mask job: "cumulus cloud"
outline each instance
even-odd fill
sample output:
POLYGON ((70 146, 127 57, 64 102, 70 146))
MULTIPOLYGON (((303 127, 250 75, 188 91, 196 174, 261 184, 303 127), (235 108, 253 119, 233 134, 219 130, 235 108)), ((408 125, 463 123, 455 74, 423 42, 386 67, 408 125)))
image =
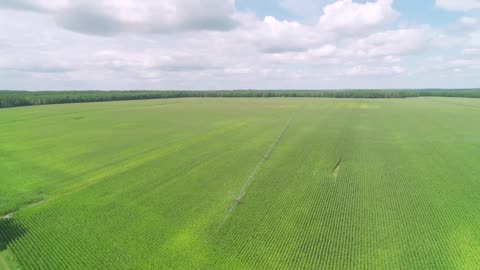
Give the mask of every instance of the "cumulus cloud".
POLYGON ((477 18, 465 16, 460 19, 460 23, 465 26, 469 27, 478 25, 479 23, 480 25, 480 20, 477 18))
POLYGON ((259 47, 262 52, 271 53, 279 53, 297 51, 304 51, 313 46, 316 46, 332 38, 330 34, 326 33, 322 33, 314 27, 306 25, 293 21, 280 21, 271 16, 266 16, 264 20, 248 30, 243 32, 244 37, 254 42, 259 47))
MULTIPOLYGON (((250 23, 250 27, 241 31, 246 40, 254 42, 262 52, 276 54, 280 53, 303 52, 308 51, 334 41, 338 41, 344 38, 352 36, 359 36, 367 34, 383 28, 393 21, 398 17, 398 13, 392 8, 392 0, 379 0, 362 4, 353 2, 350 0, 343 0, 326 5, 323 9, 323 15, 320 16, 317 24, 312 25, 295 21, 279 20, 272 16, 267 16, 263 20, 250 23)), ((313 5, 308 1, 300 1, 299 5, 313 5)), ((291 1, 283 1, 283 5, 287 4, 292 5, 291 1)))
POLYGON ((0 31, 0 74, 1 88, 64 89, 193 89, 256 88, 315 88, 414 87, 425 78, 436 78, 421 86, 450 85, 451 74, 462 74, 462 82, 477 82, 480 63, 480 22, 472 11, 447 28, 437 28, 427 25, 397 24, 398 11, 393 10, 393 0, 370 0, 366 1, 340 0, 298 1, 282 0, 278 5, 304 18, 274 16, 260 17, 252 11, 238 11, 233 0, 166 0, 160 1, 144 0, 0 0, 0 25, 9 25, 0 31), (430 56, 444 56, 441 61, 428 61, 430 56), (294 11, 295 2, 300 6, 294 11))
POLYGON ((177 31, 200 30, 210 30, 223 31, 231 29, 237 25, 235 18, 235 0, 205 0, 201 1, 189 0, 81 0, 7 0, 0 4, 6 7, 41 11, 51 13, 59 25, 73 31, 91 34, 107 35, 122 32, 147 32, 160 33, 177 31))
POLYGON ((448 10, 457 11, 469 11, 471 10, 480 9, 480 1, 478 0, 436 0, 435 2, 438 7, 448 10))
POLYGON ((67 65, 50 63, 46 62, 24 61, 22 62, 16 61, 13 63, 0 63, 0 70, 9 71, 14 71, 32 73, 61 73, 73 71, 75 70, 67 65))
POLYGON ((391 75, 396 75, 401 74, 406 72, 406 71, 403 67, 397 66, 379 66, 381 67, 374 66, 358 65, 353 67, 349 68, 344 71, 341 72, 337 75, 344 76, 368 76, 391 75))
POLYGON ((467 48, 463 50, 463 53, 468 56, 480 56, 480 48, 467 48))
POLYGON ((421 26, 412 28, 405 28, 373 33, 361 38, 347 38, 343 40, 332 40, 333 44, 328 43, 318 46, 314 46, 302 51, 296 52, 292 51, 285 53, 277 52, 267 59, 279 62, 286 62, 322 63, 338 64, 339 62, 354 61, 379 61, 385 63, 395 63, 400 62, 402 56, 418 54, 430 49, 444 46, 444 44, 436 44, 442 41, 443 36, 428 26, 421 26))
POLYGON ((3 0, 0 2, 0 6, 16 9, 24 9, 42 12, 51 12, 60 10, 68 5, 68 0, 3 0))
POLYGON ((184 72, 197 71, 214 70, 218 70, 223 69, 223 65, 215 63, 215 59, 208 59, 204 57, 197 55, 178 55, 172 56, 168 55, 163 57, 155 58, 156 57, 151 58, 146 68, 159 70, 169 72, 184 72))
POLYGON ((480 47, 480 29, 470 33, 469 35, 471 44, 476 46, 480 47))
POLYGON ((365 38, 361 38, 352 44, 351 48, 355 55, 368 57, 377 56, 386 56, 412 54, 418 52, 425 48, 430 48, 432 42, 436 37, 433 31, 428 27, 420 27, 416 28, 409 28, 385 31, 372 34, 365 38))
POLYGON ((362 33, 374 30, 376 28, 384 26, 393 21, 398 17, 398 13, 392 8, 393 0, 378 0, 375 2, 367 2, 363 4, 354 2, 351 0, 341 0, 329 5, 325 6, 323 10, 324 14, 320 18, 318 22, 319 27, 328 31, 355 33, 362 33))
POLYGON ((465 49, 463 51, 464 54, 471 57, 479 57, 480 55, 480 29, 471 32, 468 34, 468 38, 467 40, 465 49))
POLYGON ((264 60, 274 63, 281 63, 286 65, 291 64, 296 64, 300 63, 304 65, 315 65, 334 64, 338 64, 338 59, 345 56, 345 50, 338 48, 334 45, 330 44, 327 44, 320 47, 309 49, 305 51, 299 52, 273 53, 264 56, 264 60))

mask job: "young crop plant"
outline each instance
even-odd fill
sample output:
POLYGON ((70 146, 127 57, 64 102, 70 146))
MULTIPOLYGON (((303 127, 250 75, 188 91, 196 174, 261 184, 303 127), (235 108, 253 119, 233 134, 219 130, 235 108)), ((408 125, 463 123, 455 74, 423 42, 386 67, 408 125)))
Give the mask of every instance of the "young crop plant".
POLYGON ((92 269, 480 269, 480 215, 479 174, 480 126, 475 123, 480 116, 480 101, 473 99, 424 97, 409 99, 321 99, 311 98, 227 99, 205 98, 124 101, 120 102, 70 104, 0 109, 0 270, 92 269))

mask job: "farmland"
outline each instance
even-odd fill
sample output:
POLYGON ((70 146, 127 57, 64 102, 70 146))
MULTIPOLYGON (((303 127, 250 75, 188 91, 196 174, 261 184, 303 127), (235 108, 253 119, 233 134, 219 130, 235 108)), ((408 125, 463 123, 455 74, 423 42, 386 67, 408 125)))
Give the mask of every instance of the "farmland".
POLYGON ((421 97, 404 99, 224 98, 193 98, 52 105, 0 109, 0 213, 0 269, 13 269, 480 269, 480 259, 480 100, 474 99, 435 97, 421 97))

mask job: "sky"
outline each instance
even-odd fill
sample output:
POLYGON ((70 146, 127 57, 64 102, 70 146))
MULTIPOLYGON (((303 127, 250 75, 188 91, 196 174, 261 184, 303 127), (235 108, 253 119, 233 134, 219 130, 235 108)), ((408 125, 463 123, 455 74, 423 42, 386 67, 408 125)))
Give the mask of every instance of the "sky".
POLYGON ((186 0, 0 0, 0 89, 19 90, 145 90, 288 89, 473 88, 480 87, 480 0, 186 0))

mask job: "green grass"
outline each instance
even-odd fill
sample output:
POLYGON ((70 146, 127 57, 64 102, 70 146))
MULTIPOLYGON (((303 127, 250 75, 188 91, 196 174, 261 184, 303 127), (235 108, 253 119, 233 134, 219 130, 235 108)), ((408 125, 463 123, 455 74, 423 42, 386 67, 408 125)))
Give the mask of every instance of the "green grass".
POLYGON ((0 251, 0 270, 15 270, 19 269, 13 258, 8 250, 2 250, 4 251, 0 251))
POLYGON ((393 99, 389 100, 279 98, 274 99, 177 99, 39 106, 0 110, 0 211, 2 215, 16 211, 12 219, 0 220, 0 254, 9 253, 9 263, 24 269, 455 269, 480 269, 480 124, 480 100, 444 98, 393 99))

